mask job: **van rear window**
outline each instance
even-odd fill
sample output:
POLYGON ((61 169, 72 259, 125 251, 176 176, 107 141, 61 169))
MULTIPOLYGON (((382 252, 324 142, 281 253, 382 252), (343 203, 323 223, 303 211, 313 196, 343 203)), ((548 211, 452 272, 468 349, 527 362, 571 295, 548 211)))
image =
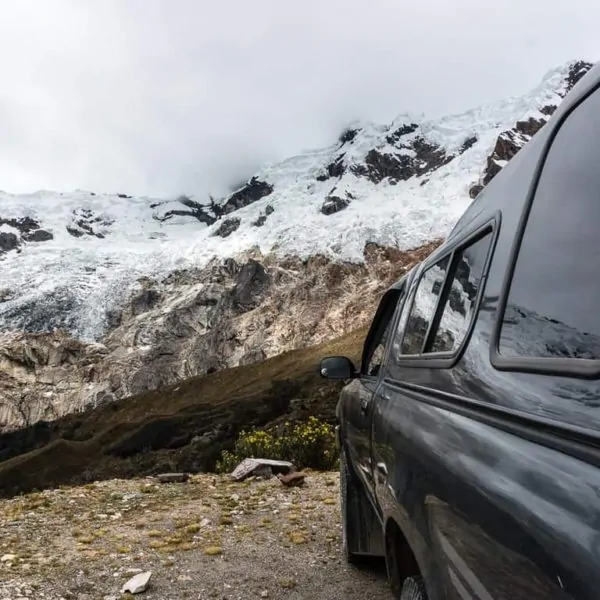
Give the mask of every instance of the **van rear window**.
POLYGON ((509 290, 498 341, 499 356, 509 357, 600 360, 600 92, 596 91, 569 115, 557 133, 546 159, 526 224, 509 290))

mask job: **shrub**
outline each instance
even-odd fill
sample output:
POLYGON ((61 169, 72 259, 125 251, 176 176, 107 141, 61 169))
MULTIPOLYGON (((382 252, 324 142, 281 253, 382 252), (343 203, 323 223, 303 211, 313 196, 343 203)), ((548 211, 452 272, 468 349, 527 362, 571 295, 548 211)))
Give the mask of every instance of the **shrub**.
POLYGON ((246 458, 261 458, 292 461, 297 468, 312 468, 318 470, 331 470, 337 468, 339 456, 336 444, 334 427, 313 417, 309 417, 307 421, 292 423, 286 422, 281 425, 269 427, 265 429, 255 428, 248 430, 243 430, 236 441, 233 451, 223 451, 217 465, 217 472, 231 472, 237 464, 246 458))

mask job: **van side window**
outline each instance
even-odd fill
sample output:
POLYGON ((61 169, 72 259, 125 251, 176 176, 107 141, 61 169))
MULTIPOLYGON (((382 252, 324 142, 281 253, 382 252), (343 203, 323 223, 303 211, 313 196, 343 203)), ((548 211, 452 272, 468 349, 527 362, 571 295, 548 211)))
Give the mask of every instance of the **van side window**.
POLYGON ((572 359, 600 360, 600 261, 597 254, 600 249, 600 91, 596 91, 568 116, 557 133, 543 166, 516 261, 500 331, 498 349, 500 357, 538 359, 569 359, 575 370, 579 368, 572 359))
POLYGON ((453 352, 457 351, 466 335, 474 314, 477 298, 484 272, 485 263, 489 248, 492 234, 489 233, 482 238, 456 253, 450 286, 439 324, 432 342, 431 352, 453 352))
POLYGON ((433 318, 446 273, 450 257, 446 256, 425 271, 424 272, 417 286, 412 306, 405 327, 400 350, 402 355, 421 354, 428 329, 433 318))
POLYGON ((385 328, 374 349, 367 367, 367 374, 373 376, 377 376, 380 368, 383 362, 386 346, 389 336, 392 324, 391 319, 387 323, 385 328))
POLYGON ((383 363, 387 343, 389 339, 395 312, 397 308, 402 302, 405 287, 401 286, 387 291, 380 303, 365 341, 361 363, 361 372, 363 375, 376 377, 383 363))
POLYGON ((490 227, 428 268, 422 274, 417 286, 408 318, 400 319, 395 342, 401 337, 401 344, 394 343, 394 349, 397 359, 406 356, 452 354, 459 350, 472 322, 474 315, 493 234, 490 227))

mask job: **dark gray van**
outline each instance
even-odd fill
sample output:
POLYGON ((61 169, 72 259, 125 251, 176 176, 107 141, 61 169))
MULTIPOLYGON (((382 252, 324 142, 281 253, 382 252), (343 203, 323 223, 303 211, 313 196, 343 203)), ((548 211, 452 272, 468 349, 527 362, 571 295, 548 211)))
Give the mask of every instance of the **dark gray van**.
POLYGON ((368 556, 384 556, 393 591, 401 599, 559 600, 600 598, 600 66, 595 66, 567 96, 551 119, 475 199, 442 246, 385 293, 366 339, 361 365, 356 367, 344 357, 325 357, 320 366, 322 376, 348 380, 338 404, 344 546, 347 559, 356 563, 368 556))

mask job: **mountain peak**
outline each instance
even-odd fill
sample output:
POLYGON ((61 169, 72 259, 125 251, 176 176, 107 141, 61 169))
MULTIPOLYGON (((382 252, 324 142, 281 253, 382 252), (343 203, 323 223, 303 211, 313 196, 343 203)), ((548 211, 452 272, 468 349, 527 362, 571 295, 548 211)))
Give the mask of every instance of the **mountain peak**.
POLYGON ((479 192, 546 122, 564 97, 592 65, 584 61, 572 61, 547 73, 531 92, 454 115, 429 120, 421 114, 402 113, 388 125, 356 122, 347 125, 330 147, 313 150, 264 167, 237 190, 222 199, 200 200, 186 195, 174 200, 131 197, 125 194, 64 193, 42 192, 19 196, 0 192, 0 329, 52 330, 60 327, 86 339, 99 339, 108 326, 110 310, 121 302, 140 277, 164 278, 175 269, 203 267, 214 257, 227 258, 256 247, 261 252, 304 259, 320 253, 334 260, 363 262, 365 245, 369 242, 405 250, 445 236, 479 192))

